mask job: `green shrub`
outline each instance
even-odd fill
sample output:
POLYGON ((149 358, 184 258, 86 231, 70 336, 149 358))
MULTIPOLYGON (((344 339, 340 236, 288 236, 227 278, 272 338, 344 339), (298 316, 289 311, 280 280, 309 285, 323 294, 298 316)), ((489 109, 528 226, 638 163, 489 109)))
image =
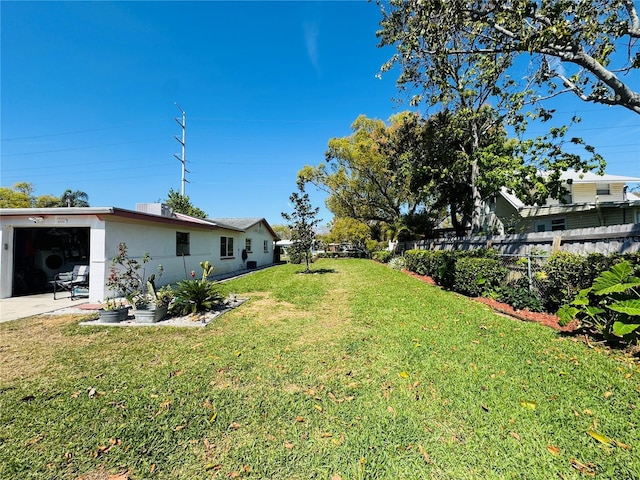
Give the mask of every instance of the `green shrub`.
POLYGON ((290 247, 287 252, 288 258, 289 263, 296 264, 296 265, 301 264, 304 260, 304 252, 297 249, 293 248, 290 247))
POLYGON ((452 251, 430 250, 409 250, 404 253, 405 263, 405 268, 408 270, 418 274, 431 276, 437 284, 447 288, 453 288, 455 280, 456 260, 459 258, 494 258, 496 255, 493 250, 481 249, 470 251, 452 251))
POLYGON ((455 277, 456 259, 457 255, 455 251, 432 251, 432 254, 430 255, 429 270, 427 274, 433 278, 437 284, 449 289, 453 288, 455 281, 455 277))
POLYGON ((428 275, 430 271, 430 260, 432 251, 424 250, 409 250, 404 253, 405 264, 405 268, 410 271, 422 275, 428 275))
POLYGON ((184 280, 177 283, 175 291, 175 300, 171 307, 171 313, 179 316, 199 312, 203 312, 215 309, 221 304, 223 299, 218 292, 218 288, 216 284, 210 281, 192 280, 184 280))
POLYGON ((580 290, 587 287, 591 282, 589 267, 586 257, 581 255, 565 252, 559 252, 550 256, 543 268, 537 275, 538 286, 540 290, 544 305, 546 311, 552 312, 557 310, 560 306, 569 302, 575 297, 580 290))
POLYGON ((457 259, 455 264, 453 289, 465 295, 472 296, 479 296, 499 286, 507 274, 508 270, 504 267, 500 261, 493 258, 479 257, 473 257, 464 255, 457 259))
POLYGON ((640 251, 636 251, 638 252, 626 253, 622 255, 622 259, 628 261, 633 268, 634 270, 634 275, 640 275, 640 251))
POLYGON ((392 256, 391 252, 387 250, 382 250, 378 251, 374 251, 372 254, 373 259, 382 263, 387 263, 391 260, 392 256))
POLYGON ((630 262, 624 261, 615 265, 608 270, 600 274, 594 281, 591 287, 583 289, 570 303, 562 306, 557 312, 562 326, 574 319, 578 319, 584 325, 597 329, 607 338, 622 338, 629 342, 637 342, 640 337, 640 278, 633 276, 633 267, 630 262))
POLYGON ((395 256, 397 257, 394 257, 388 262, 390 267, 396 270, 401 270, 406 267, 405 266, 405 262, 403 257, 395 256))
POLYGON ((524 276, 517 280, 496 288, 496 299, 501 302, 506 303, 518 310, 525 309, 534 312, 539 312, 543 311, 542 301, 538 293, 530 288, 528 279, 524 276))

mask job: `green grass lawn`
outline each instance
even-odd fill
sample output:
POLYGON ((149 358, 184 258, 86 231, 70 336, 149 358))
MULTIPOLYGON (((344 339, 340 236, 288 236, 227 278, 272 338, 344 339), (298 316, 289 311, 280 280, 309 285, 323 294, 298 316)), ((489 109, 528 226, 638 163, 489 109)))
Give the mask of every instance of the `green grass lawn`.
POLYGON ((575 479, 579 478, 640 479, 640 367, 627 356, 588 346, 547 328, 494 314, 484 305, 424 283, 377 263, 364 260, 322 260, 313 266, 323 274, 299 275, 300 266, 282 265, 222 284, 224 291, 252 299, 204 329, 78 327, 79 317, 38 317, 0 324, 0 479, 105 479, 112 475, 133 479, 267 478, 272 479, 575 479))

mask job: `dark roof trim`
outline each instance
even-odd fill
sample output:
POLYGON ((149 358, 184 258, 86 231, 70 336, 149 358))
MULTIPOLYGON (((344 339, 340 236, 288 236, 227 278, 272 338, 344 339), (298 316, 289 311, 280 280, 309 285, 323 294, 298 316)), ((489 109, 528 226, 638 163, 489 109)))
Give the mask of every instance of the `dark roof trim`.
POLYGON ((94 215, 100 218, 114 217, 149 223, 162 224, 185 228, 193 228, 209 230, 216 230, 222 228, 206 220, 183 215, 168 217, 142 212, 114 207, 57 207, 55 208, 6 208, 0 209, 0 217, 50 216, 79 216, 94 215))

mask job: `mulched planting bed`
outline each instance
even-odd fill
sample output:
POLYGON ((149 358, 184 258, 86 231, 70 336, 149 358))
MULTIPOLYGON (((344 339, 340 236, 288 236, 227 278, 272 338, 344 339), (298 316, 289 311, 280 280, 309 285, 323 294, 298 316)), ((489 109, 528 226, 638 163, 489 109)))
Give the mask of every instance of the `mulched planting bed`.
MULTIPOLYGON (((578 328, 578 323, 574 321, 564 326, 559 325, 559 320, 557 316, 549 313, 533 312, 526 310, 517 310, 505 303, 499 302, 493 299, 482 297, 474 297, 473 299, 490 307, 499 312, 520 320, 534 322, 542 324, 562 332, 575 332, 578 328)), ((436 282, 430 277, 417 274, 404 269, 404 272, 413 277, 430 284, 436 286, 436 282)))

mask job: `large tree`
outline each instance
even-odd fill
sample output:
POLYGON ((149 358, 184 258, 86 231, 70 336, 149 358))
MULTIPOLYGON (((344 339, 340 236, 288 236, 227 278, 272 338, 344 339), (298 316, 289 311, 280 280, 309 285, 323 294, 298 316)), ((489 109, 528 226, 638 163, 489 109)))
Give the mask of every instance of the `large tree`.
POLYGON ((359 116, 352 125, 352 134, 345 137, 329 139, 325 162, 315 166, 305 166, 298 174, 299 181, 310 183, 328 194, 326 202, 328 208, 337 217, 354 219, 372 226, 376 224, 384 224, 400 229, 406 222, 407 217, 411 218, 423 212, 428 202, 428 198, 411 188, 410 172, 401 156, 396 133, 410 113, 404 112, 390 118, 388 125, 382 120, 368 118, 363 115, 359 116))
POLYGON ((66 190, 61 197, 47 194, 38 196, 34 195, 35 189, 32 183, 26 182, 18 182, 10 188, 6 187, 0 187, 0 207, 5 208, 49 208, 65 206, 89 206, 87 193, 78 191, 66 190))
POLYGON ((432 58, 443 59, 445 54, 471 59, 481 56, 490 59, 498 57, 512 59, 519 54, 530 60, 528 76, 542 89, 526 90, 533 85, 528 83, 523 90, 532 100, 566 91, 574 94, 584 101, 609 105, 618 105, 640 114, 640 92, 629 73, 640 67, 640 20, 633 0, 515 0, 504 1, 483 0, 392 0, 379 2, 383 11, 382 29, 379 33, 382 45, 399 44, 398 53, 386 67, 399 63, 402 67, 401 84, 421 82, 420 77, 429 73, 432 58), (474 39, 470 42, 450 42, 453 38, 474 39))
POLYGON ((172 208, 172 211, 198 218, 206 218, 207 216, 206 212, 195 206, 191 203, 189 196, 181 194, 171 188, 166 199, 163 202, 172 208))
POLYGON ((523 163, 515 154, 517 143, 508 139, 504 128, 500 125, 495 126, 494 111, 487 106, 475 114, 481 118, 473 118, 474 114, 470 112, 455 112, 443 111, 433 115, 426 120, 417 115, 413 115, 413 122, 406 122, 403 134, 407 140, 403 144, 406 149, 405 158, 413 170, 412 177, 412 188, 419 190, 427 190, 434 200, 434 207, 444 209, 449 212, 452 224, 458 236, 464 235, 471 224, 474 210, 474 199, 472 185, 476 188, 480 197, 485 198, 496 193, 503 186, 511 186, 511 180, 521 171, 523 163), (488 129, 475 145, 471 130, 473 125, 482 122, 494 125, 493 129, 488 129), (475 174, 475 181, 471 180, 475 174))
MULTIPOLYGON (((449 212, 452 224, 458 235, 463 235, 472 224, 476 205, 473 187, 481 199, 496 195, 502 187, 507 187, 528 204, 543 204, 547 197, 561 198, 565 192, 557 175, 567 166, 584 164, 578 155, 565 152, 562 147, 567 129, 553 129, 549 139, 545 136, 524 143, 508 137, 504 126, 497 121, 498 113, 488 105, 475 112, 463 110, 455 112, 443 110, 425 119, 416 114, 406 121, 398 136, 406 139, 398 144, 404 148, 403 157, 411 170, 411 184, 413 189, 426 191, 433 200, 433 208, 442 208, 449 212), (475 141, 472 128, 477 125, 487 125, 483 135, 475 141), (536 162, 528 158, 533 154, 537 157, 536 162)), ((576 144, 580 139, 573 139, 576 144)))
POLYGON ((0 187, 0 208, 27 208, 32 207, 32 198, 26 193, 18 189, 14 187, 15 188, 4 187, 0 187))
MULTIPOLYGON (((505 123, 514 126, 517 133, 522 134, 528 125, 524 110, 531 98, 533 78, 528 79, 523 87, 509 75, 516 53, 511 50, 492 49, 487 47, 487 33, 461 13, 468 10, 469 4, 488 4, 488 2, 447 2, 432 0, 400 2, 393 0, 387 10, 383 9, 382 31, 378 32, 382 45, 395 45, 397 52, 382 70, 397 66, 401 69, 398 84, 401 89, 418 91, 411 101, 416 104, 425 102, 430 109, 452 112, 454 120, 449 145, 458 151, 450 159, 459 158, 459 153, 464 153, 467 174, 465 191, 471 206, 471 219, 462 218, 475 233, 481 228, 483 193, 481 187, 487 166, 482 164, 486 149, 494 143, 494 135, 505 123), (458 147, 456 129, 464 132, 464 147, 458 147)), ((586 161, 579 156, 565 153, 562 147, 565 142, 583 144, 580 138, 566 138, 566 126, 550 128, 548 135, 518 143, 518 157, 532 168, 520 170, 527 173, 524 183, 539 186, 536 190, 539 198, 560 191, 560 172, 567 169, 590 170, 597 166, 604 168, 602 158, 596 155, 586 161), (540 175, 541 169, 551 173, 547 176, 540 175)), ((549 119, 548 113, 533 110, 530 115, 549 119)), ((502 2, 510 5, 517 2, 502 2)))
POLYGON ((61 206, 61 201, 60 197, 57 197, 53 195, 39 195, 35 200, 34 207, 39 208, 52 208, 61 206))
POLYGON ((338 217, 334 217, 329 234, 326 236, 326 240, 331 243, 345 243, 349 244, 355 248, 366 248, 367 240, 371 240, 371 230, 368 225, 352 218, 338 217))
POLYGON ((274 224, 272 225, 271 226, 273 231, 277 234, 280 239, 285 240, 290 240, 291 238, 291 229, 288 225, 280 224, 274 224))

